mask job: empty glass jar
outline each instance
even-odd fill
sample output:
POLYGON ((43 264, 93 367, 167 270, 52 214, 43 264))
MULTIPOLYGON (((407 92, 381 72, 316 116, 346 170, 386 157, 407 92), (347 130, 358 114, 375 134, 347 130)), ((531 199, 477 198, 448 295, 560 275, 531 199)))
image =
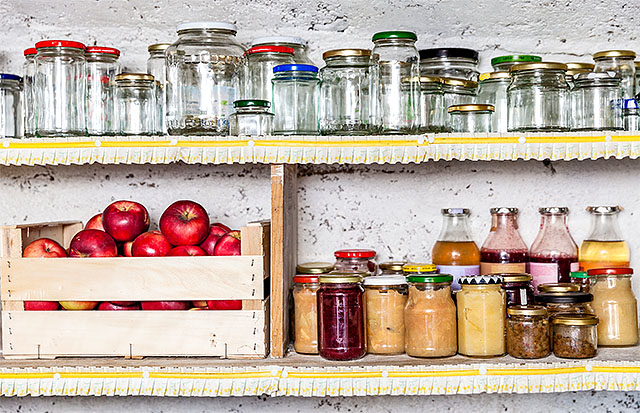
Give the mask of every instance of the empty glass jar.
POLYGON ((120 52, 117 48, 92 46, 86 48, 87 86, 87 132, 92 135, 115 134, 118 128, 115 116, 115 77, 120 71, 120 66, 118 60, 120 52))
POLYGON ((617 130, 623 128, 622 105, 623 107, 621 81, 617 76, 612 77, 610 73, 581 73, 574 79, 575 85, 571 92, 572 116, 572 130, 617 130))
POLYGON ((444 132, 448 130, 447 114, 444 99, 444 91, 441 78, 430 76, 420 76, 419 80, 420 84, 420 118, 419 133, 433 133, 444 132))
POLYGON ((477 81, 479 76, 478 65, 478 52, 474 50, 465 48, 434 48, 430 49, 424 49, 419 51, 420 59, 420 72, 422 76, 434 76, 456 78, 477 81))
POLYGON ((478 87, 478 83, 474 81, 460 79, 446 78, 442 78, 442 82, 444 93, 444 107, 446 111, 451 105, 457 105, 475 103, 478 87))
POLYGON ((156 97, 158 109, 156 116, 156 130, 158 134, 167 135, 166 114, 166 78, 167 74, 165 52, 171 45, 167 43, 159 43, 157 44, 153 44, 148 47, 149 57, 147 60, 147 72, 153 76, 156 81, 156 97))
POLYGON ((35 71, 35 56, 38 51, 34 48, 29 48, 24 50, 24 54, 25 60, 23 66, 23 97, 22 102, 24 122, 24 137, 32 137, 35 133, 34 81, 35 71))
POLYGON ((318 97, 318 68, 312 65, 300 64, 287 64, 274 67, 273 90, 273 110, 275 114, 274 135, 318 135, 318 117, 317 113, 318 97))
POLYGON ((609 50, 595 53, 593 56, 595 63, 594 72, 615 72, 621 79, 621 84, 623 91, 623 96, 625 99, 634 98, 636 93, 635 76, 635 68, 634 61, 636 57, 636 52, 629 50, 609 50))
POLYGON ((465 105, 453 105, 448 108, 450 131, 460 133, 487 133, 492 132, 492 116, 495 109, 492 105, 480 104, 467 104, 465 105))
POLYGON ((491 59, 491 65, 494 71, 509 71, 510 67, 516 64, 524 63, 528 63, 541 62, 542 60, 541 56, 529 55, 506 55, 502 56, 498 56, 491 59))
POLYGON ((594 64, 588 63, 575 62, 565 63, 568 69, 565 73, 566 80, 570 88, 573 89, 574 85, 574 80, 576 76, 582 73, 587 73, 592 72, 594 68, 594 64))
POLYGON ((503 71, 484 73, 480 77, 476 102, 482 104, 489 104, 494 106, 495 111, 492 117, 492 132, 507 132, 508 114, 507 95, 507 91, 510 81, 509 72, 503 71))
POLYGON ((274 114, 270 112, 270 102, 263 100, 239 100, 234 102, 235 112, 231 115, 230 122, 230 134, 234 136, 266 136, 271 134, 273 129, 273 122, 274 114))
POLYGON ((126 135, 152 135, 156 134, 155 114, 157 110, 154 82, 153 76, 145 73, 121 73, 116 76, 115 80, 117 87, 116 95, 117 107, 117 115, 119 127, 119 133, 126 135))
POLYGON ((22 91, 22 77, 12 74, 0 73, 0 137, 5 138, 20 138, 23 136, 22 91))
POLYGON ((294 63, 307 64, 316 65, 308 56, 308 48, 307 41, 299 37, 279 36, 269 36, 265 37, 257 38, 251 41, 251 47, 262 46, 280 46, 294 48, 294 63))
POLYGON ((245 52, 246 58, 245 93, 244 95, 246 99, 257 100, 265 100, 272 103, 272 80, 274 76, 273 67, 283 64, 294 64, 294 49, 290 47, 280 46, 257 46, 249 49, 245 52))

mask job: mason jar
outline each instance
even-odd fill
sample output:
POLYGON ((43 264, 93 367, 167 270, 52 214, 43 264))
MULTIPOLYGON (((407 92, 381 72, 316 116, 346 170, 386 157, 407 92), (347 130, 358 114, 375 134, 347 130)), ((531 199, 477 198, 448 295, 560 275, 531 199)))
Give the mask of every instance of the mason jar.
POLYGON ((271 135, 273 128, 273 122, 274 114, 270 112, 270 102, 265 100, 239 100, 234 102, 235 112, 231 115, 230 122, 230 135, 235 136, 266 136, 271 135))
POLYGON ((444 93, 444 103, 445 111, 449 107, 455 105, 468 104, 475 103, 477 94, 478 83, 474 81, 460 79, 446 78, 442 78, 442 82, 444 93))
POLYGON ((299 37, 279 36, 268 36, 254 39, 251 43, 251 47, 264 46, 274 46, 289 47, 294 49, 294 63, 316 65, 308 56, 308 46, 307 41, 299 37))
POLYGON ((35 133, 35 116, 34 87, 35 65, 35 58, 37 51, 34 46, 33 48, 24 49, 24 54, 25 60, 23 64, 23 90, 22 109, 24 120, 23 124, 25 137, 32 137, 35 133))
POLYGON ((85 45, 79 42, 62 40, 47 40, 36 43, 37 53, 35 59, 36 65, 34 86, 35 96, 36 135, 41 136, 63 136, 86 135, 86 91, 87 87, 85 49, 85 45))
POLYGON ((568 131, 570 124, 569 87, 566 81, 565 74, 567 68, 565 64, 559 63, 546 62, 542 63, 528 63, 515 65, 510 68, 511 82, 507 90, 508 108, 508 131, 528 131, 533 132, 556 131, 568 131))
POLYGON ((571 92, 572 116, 572 130, 619 130, 623 128, 623 107, 621 83, 621 79, 616 76, 612 77, 610 73, 594 73, 580 73, 575 79, 575 86, 571 92))
POLYGON ((167 68, 165 54, 166 50, 172 45, 167 43, 159 43, 148 46, 149 56, 147 60, 147 73, 153 75, 156 82, 156 97, 158 109, 156 116, 156 131, 158 134, 167 135, 166 115, 166 86, 167 68))
POLYGON ((274 135, 318 135, 318 86, 319 82, 318 75, 318 68, 312 65, 300 64, 287 64, 274 67, 273 89, 273 112, 275 113, 274 130, 274 135))
POLYGON ((273 67, 283 64, 294 64, 294 49, 290 47, 280 46, 256 46, 249 49, 245 52, 246 58, 245 94, 244 95, 246 99, 255 100, 265 100, 272 103, 272 80, 274 76, 273 67))
POLYGON ((380 79, 377 65, 371 60, 371 51, 367 49, 339 49, 325 52, 322 57, 326 65, 320 71, 320 133, 324 135, 367 135, 379 132, 380 126, 380 120, 378 116, 380 79))
POLYGON ((574 86, 574 80, 576 76, 582 73, 588 73, 592 72, 594 68, 594 64, 589 63, 575 62, 565 63, 568 69, 565 73, 565 78, 571 90, 574 86))
POLYGON ((420 61, 420 72, 421 76, 433 76, 454 78, 477 81, 479 76, 478 63, 478 52, 474 50, 465 48, 433 48, 429 49, 424 49, 419 51, 420 61))
POLYGON ((467 104, 465 105, 453 105, 448 108, 449 118, 449 128, 452 133, 488 133, 492 132, 492 116, 495 109, 493 105, 479 104, 467 104))
POLYGON ((0 137, 5 138, 19 138, 23 137, 22 90, 22 78, 17 75, 4 73, 0 73, 0 102, 2 109, 0 113, 0 137))
POLYGON ((120 71, 120 66, 118 60, 120 52, 117 48, 93 46, 87 47, 85 52, 87 73, 87 130, 90 135, 108 135, 115 134, 118 130, 115 114, 115 77, 120 71))
POLYGON ((219 22, 197 22, 180 24, 177 28, 178 38, 166 51, 167 67, 167 127, 169 135, 229 135, 229 117, 233 111, 232 105, 239 91, 240 74, 244 49, 235 37, 237 29, 234 24, 219 22))
POLYGON ((420 76, 419 80, 420 84, 420 114, 419 133, 436 133, 448 131, 447 114, 445 104, 445 96, 441 78, 432 76, 420 76))
POLYGON ((372 55, 377 58, 381 80, 380 93, 380 99, 381 105, 380 110, 382 133, 389 134, 396 134, 417 133, 420 120, 420 108, 419 104, 420 86, 418 81, 419 75, 419 56, 415 44, 417 37, 415 33, 406 31, 386 31, 375 33, 372 39, 374 46, 372 55), (402 84, 402 79, 413 79, 407 86, 402 84))
POLYGON ((625 131, 640 131, 640 114, 639 114, 637 101, 634 99, 624 99, 623 104, 623 123, 625 131))
POLYGON ((116 87, 117 115, 119 126, 119 133, 125 135, 152 135, 156 134, 155 114, 157 110, 154 80, 152 75, 141 73, 122 73, 115 77, 116 87))
POLYGON ((498 71, 496 72, 485 73, 480 76, 476 101, 481 104, 489 104, 494 106, 495 110, 492 116, 492 132, 498 132, 502 133, 507 132, 508 114, 507 95, 507 91, 510 81, 509 72, 505 71, 498 71))
POLYGON ((494 71, 504 71, 508 72, 511 67, 516 64, 525 63, 530 63, 541 62, 542 58, 540 56, 532 55, 505 55, 503 56, 498 56, 491 59, 491 65, 494 71))
POLYGON ((607 72, 614 71, 621 79, 621 84, 623 91, 623 96, 625 99, 634 98, 636 93, 635 76, 635 66, 634 61, 636 57, 636 52, 629 50, 609 50, 595 53, 593 56, 595 63, 594 72, 607 72))

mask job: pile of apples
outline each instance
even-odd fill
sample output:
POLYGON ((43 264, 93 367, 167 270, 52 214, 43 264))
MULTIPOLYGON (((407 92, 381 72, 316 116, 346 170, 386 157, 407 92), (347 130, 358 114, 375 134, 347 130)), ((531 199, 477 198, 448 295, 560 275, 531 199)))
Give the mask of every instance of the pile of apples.
MULTIPOLYGON (((23 251, 23 257, 34 258, 56 258, 63 257, 80 258, 103 257, 119 257, 206 256, 230 256, 241 255, 240 231, 231 229, 220 223, 210 224, 208 213, 199 203, 186 200, 175 201, 163 213, 159 222, 159 231, 149 231, 150 223, 148 211, 141 203, 123 200, 111 203, 103 212, 92 217, 81 231, 72 238, 68 251, 53 239, 41 238, 30 243, 23 251)), ((110 302, 74 301, 53 302, 49 301, 28 301, 24 303, 26 311, 54 311, 60 309, 73 310, 171 310, 205 309, 216 310, 238 310, 242 308, 242 300, 212 300, 208 301, 150 301, 146 302, 114 301, 110 302)))

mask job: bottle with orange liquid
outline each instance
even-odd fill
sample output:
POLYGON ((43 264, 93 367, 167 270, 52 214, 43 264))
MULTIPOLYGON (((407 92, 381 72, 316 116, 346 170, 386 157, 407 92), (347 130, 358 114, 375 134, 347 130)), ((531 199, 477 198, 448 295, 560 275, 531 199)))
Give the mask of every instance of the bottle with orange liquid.
POLYGON ((591 228, 590 233, 586 239, 582 242, 579 252, 579 259, 580 267, 585 271, 596 268, 629 267, 630 255, 630 251, 627 243, 622 238, 618 225, 618 215, 623 209, 618 206, 591 206, 586 209, 591 215, 591 228))
POLYGON ((432 250, 432 260, 441 274, 451 274, 454 278, 452 285, 452 290, 459 290, 458 278, 462 276, 480 275, 480 253, 478 247, 471 237, 468 225, 469 209, 457 208, 448 208, 440 210, 443 216, 443 226, 437 241, 432 250))

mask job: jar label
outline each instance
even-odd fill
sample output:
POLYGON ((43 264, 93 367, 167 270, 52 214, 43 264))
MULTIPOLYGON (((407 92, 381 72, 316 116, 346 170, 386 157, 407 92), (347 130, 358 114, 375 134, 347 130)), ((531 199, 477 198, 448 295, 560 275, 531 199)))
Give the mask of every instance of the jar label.
POLYGON ((532 277, 532 284, 534 291, 538 291, 537 288, 539 284, 552 283, 558 283, 558 263, 536 263, 532 262, 529 263, 530 273, 532 277))
POLYGON ((527 273, 527 263, 492 263, 480 262, 480 270, 482 275, 496 274, 505 273, 527 273))
POLYGON ((459 277, 464 276, 472 276, 480 274, 480 266, 478 265, 461 266, 451 265, 437 265, 438 272, 444 274, 449 274, 453 276, 453 282, 451 287, 453 291, 460 290, 460 286, 458 282, 459 277))

